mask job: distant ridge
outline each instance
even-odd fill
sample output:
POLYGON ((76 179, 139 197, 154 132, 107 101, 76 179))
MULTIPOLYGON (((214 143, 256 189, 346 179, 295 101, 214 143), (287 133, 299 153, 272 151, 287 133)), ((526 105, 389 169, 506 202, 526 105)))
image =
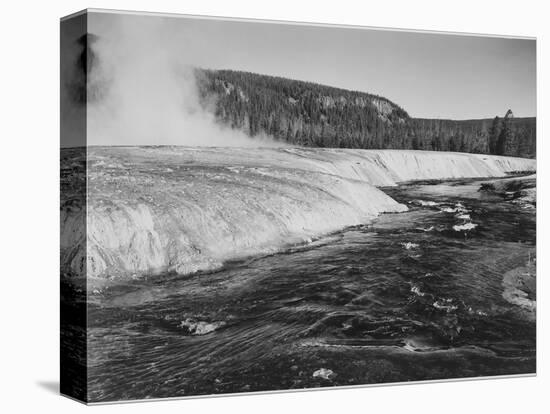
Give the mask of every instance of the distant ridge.
POLYGON ((406 110, 385 97, 303 81, 239 71, 196 69, 200 98, 205 106, 212 105, 218 121, 233 128, 242 130, 250 136, 266 135, 291 144, 312 147, 358 148, 369 149, 416 149, 498 154, 531 158, 536 157, 536 118, 516 118, 460 120, 411 118, 406 110))

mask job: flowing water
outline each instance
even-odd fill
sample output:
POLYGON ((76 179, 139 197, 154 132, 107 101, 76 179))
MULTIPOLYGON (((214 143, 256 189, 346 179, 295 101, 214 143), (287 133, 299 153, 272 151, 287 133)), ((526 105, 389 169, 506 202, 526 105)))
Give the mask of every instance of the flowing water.
POLYGON ((411 208, 409 212, 383 215, 372 224, 351 228, 274 255, 229 263, 219 272, 182 277, 176 275, 115 285, 88 296, 88 372, 90 401, 102 401, 305 388, 528 373, 536 370, 535 294, 534 275, 536 225, 533 208, 478 191, 479 181, 438 183, 417 183, 383 190, 411 208))

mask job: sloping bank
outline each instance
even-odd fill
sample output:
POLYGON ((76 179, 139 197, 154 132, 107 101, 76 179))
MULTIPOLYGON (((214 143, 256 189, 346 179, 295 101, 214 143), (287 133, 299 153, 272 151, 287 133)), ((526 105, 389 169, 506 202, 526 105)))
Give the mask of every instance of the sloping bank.
POLYGON ((383 212, 399 212, 407 209, 375 187, 395 185, 400 182, 418 179, 447 179, 467 177, 499 177, 515 171, 534 171, 536 166, 535 160, 481 155, 433 152, 389 150, 299 149, 294 148, 262 149, 156 147, 97 147, 89 149, 88 178, 87 252, 82 238, 75 249, 76 217, 83 212, 70 200, 62 200, 62 235, 61 262, 65 273, 80 275, 83 271, 83 259, 87 257, 87 270, 90 277, 111 278, 150 275, 173 271, 183 274, 218 268, 225 260, 274 251, 349 226, 367 222, 383 212))

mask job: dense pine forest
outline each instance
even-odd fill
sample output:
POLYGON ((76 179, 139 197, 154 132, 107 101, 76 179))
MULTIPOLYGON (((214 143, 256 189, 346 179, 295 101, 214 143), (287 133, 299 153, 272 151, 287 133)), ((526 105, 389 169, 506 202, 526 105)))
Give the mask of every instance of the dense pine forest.
POLYGON ((415 149, 483 153, 534 158, 536 154, 536 118, 515 118, 511 110, 492 119, 461 120, 429 119, 411 118, 405 110, 386 98, 362 92, 352 91, 301 81, 237 71, 197 69, 196 74, 202 103, 213 110, 219 121, 234 128, 242 130, 252 137, 266 135, 291 144, 306 146, 377 149, 415 149))

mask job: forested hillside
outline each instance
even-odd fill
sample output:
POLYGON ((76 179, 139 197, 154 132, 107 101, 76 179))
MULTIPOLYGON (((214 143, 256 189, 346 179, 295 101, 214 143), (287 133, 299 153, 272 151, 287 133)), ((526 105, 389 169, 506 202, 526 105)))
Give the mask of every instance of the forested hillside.
POLYGON ((241 129, 252 137, 265 134, 282 141, 297 145, 319 147, 416 149, 486 153, 527 157, 536 157, 536 118, 514 118, 511 110, 501 118, 462 121, 411 118, 404 109, 384 97, 361 92, 345 90, 318 84, 244 72, 225 70, 218 71, 198 69, 196 73, 201 98, 205 106, 213 105, 213 109, 219 121, 234 128, 241 129))

